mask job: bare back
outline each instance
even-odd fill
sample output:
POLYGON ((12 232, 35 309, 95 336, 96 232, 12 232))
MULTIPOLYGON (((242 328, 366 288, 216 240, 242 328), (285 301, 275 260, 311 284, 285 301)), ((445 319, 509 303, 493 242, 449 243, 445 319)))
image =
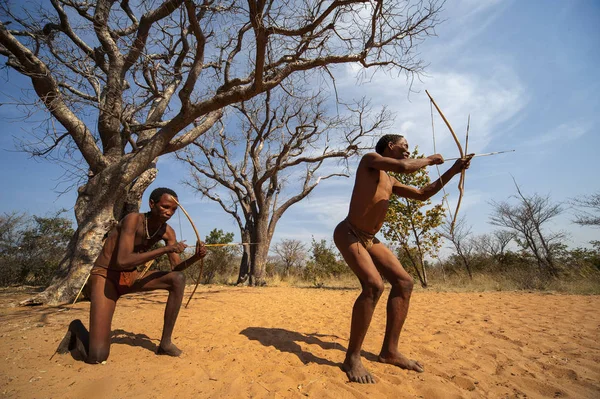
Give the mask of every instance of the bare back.
POLYGON ((392 194, 395 179, 388 175, 386 171, 376 169, 369 167, 364 155, 358 167, 353 192, 351 198, 348 217, 348 221, 357 228, 368 233, 375 234, 381 229, 389 206, 389 200, 392 194))

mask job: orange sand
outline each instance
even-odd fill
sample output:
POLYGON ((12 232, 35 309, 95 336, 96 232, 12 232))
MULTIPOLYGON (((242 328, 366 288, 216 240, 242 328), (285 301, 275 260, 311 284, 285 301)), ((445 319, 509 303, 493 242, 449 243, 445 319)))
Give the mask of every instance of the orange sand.
POLYGON ((89 302, 78 303, 71 311, 45 307, 25 308, 10 305, 28 296, 26 292, 0 291, 0 392, 3 397, 28 398, 274 398, 278 397, 351 398, 532 398, 545 397, 600 398, 600 297, 509 293, 451 293, 415 292, 401 339, 401 348, 409 357, 419 359, 425 365, 426 373, 418 374, 375 362, 385 327, 385 293, 378 307, 364 345, 364 364, 378 380, 373 386, 349 383, 340 368, 349 335, 350 309, 359 291, 291 288, 242 288, 213 286, 200 288, 188 309, 182 308, 173 340, 185 352, 180 359, 154 355, 160 337, 166 293, 157 292, 125 296, 119 301, 113 322, 112 352, 107 364, 92 366, 76 361, 69 355, 57 355, 49 360, 71 319, 81 318, 87 326, 89 302))

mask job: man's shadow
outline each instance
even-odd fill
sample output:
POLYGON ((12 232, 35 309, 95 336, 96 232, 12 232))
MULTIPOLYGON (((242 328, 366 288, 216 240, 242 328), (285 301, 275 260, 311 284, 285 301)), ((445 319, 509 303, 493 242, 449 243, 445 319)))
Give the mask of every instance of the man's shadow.
POLYGON ((297 342, 303 342, 311 345, 315 344, 326 350, 336 349, 345 353, 346 348, 336 342, 327 342, 323 341, 318 337, 326 337, 330 335, 316 334, 306 334, 279 328, 249 327, 239 333, 245 335, 248 339, 257 341, 266 346, 272 346, 282 352, 294 353, 305 365, 311 362, 322 365, 327 365, 341 368, 342 363, 338 363, 319 357, 308 351, 304 351, 297 342))
POLYGON ((156 352, 159 346, 153 342, 151 338, 144 334, 138 334, 132 333, 121 329, 117 329, 112 331, 111 336, 111 344, 123 344, 131 346, 137 346, 142 347, 153 352, 156 352))

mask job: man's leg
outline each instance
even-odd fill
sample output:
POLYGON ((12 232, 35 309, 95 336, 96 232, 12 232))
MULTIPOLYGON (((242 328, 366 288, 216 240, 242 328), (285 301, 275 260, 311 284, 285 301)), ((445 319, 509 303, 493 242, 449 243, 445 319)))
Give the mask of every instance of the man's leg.
POLYGON ((423 372, 423 366, 418 362, 407 358, 398 351, 399 337, 408 312, 409 304, 413 286, 413 279, 404 269, 398 260, 390 250, 382 244, 378 243, 373 246, 369 251, 376 266, 390 283, 392 287, 389 296, 387 304, 387 317, 386 330, 383 345, 379 357, 379 361, 385 363, 393 364, 402 368, 412 370, 419 372, 423 372))
POLYGON ((163 331, 157 354, 164 354, 172 356, 179 356, 183 352, 172 343, 172 334, 178 315, 183 298, 185 286, 185 275, 181 272, 160 272, 156 271, 148 274, 142 279, 134 284, 132 288, 132 292, 149 291, 161 289, 166 289, 169 293, 164 315, 164 324, 163 331))
POLYGON ((89 333, 79 318, 71 322, 67 332, 57 348, 56 353, 61 354, 65 354, 72 351, 73 357, 77 360, 86 360, 88 356, 89 340, 89 333))
POLYGON ((84 360, 91 364, 96 364, 104 361, 108 358, 110 350, 110 343, 111 325, 118 296, 116 288, 112 282, 103 276, 94 275, 90 276, 91 290, 90 325, 88 357, 84 360))
POLYGON ((343 221, 336 228, 334 232, 334 242, 349 266, 358 278, 362 286, 362 290, 353 307, 349 345, 343 367, 347 374, 350 381, 362 383, 375 383, 372 375, 364 368, 361 358, 361 348, 373 315, 375 307, 383 291, 383 282, 366 249, 360 244, 355 236, 351 233, 343 221))

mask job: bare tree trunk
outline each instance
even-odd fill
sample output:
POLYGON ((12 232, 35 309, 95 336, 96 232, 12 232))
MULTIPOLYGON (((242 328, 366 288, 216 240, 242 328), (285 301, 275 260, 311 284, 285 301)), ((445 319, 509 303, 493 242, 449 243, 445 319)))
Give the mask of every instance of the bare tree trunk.
POLYGON ((268 218, 259 218, 256 221, 252 234, 254 245, 250 245, 252 246, 250 261, 250 267, 254 285, 259 286, 265 285, 266 283, 265 279, 266 265, 271 239, 268 229, 268 218))
MULTIPOLYGON (((238 279, 235 285, 241 285, 247 282, 250 286, 253 283, 249 265, 250 265, 250 254, 252 250, 253 245, 247 244, 243 246, 243 253, 240 265, 238 279)), ((244 229, 241 230, 241 237, 243 243, 251 243, 251 237, 250 232, 247 224, 244 229)))

